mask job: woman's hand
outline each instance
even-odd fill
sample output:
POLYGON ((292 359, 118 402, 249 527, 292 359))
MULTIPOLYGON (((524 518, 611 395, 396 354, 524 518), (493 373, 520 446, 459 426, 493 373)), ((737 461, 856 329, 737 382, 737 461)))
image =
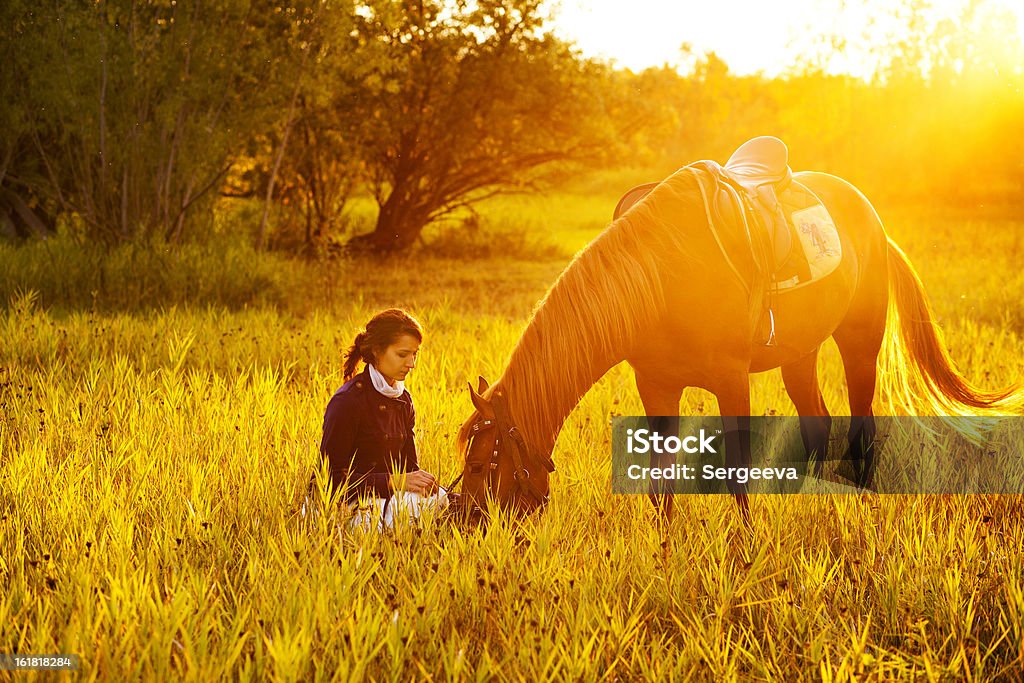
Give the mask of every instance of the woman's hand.
POLYGON ((392 473, 390 482, 392 490, 401 490, 416 493, 423 495, 432 495, 438 491, 439 485, 435 477, 430 473, 423 470, 417 470, 412 472, 402 473, 397 475, 398 479, 396 481, 396 475, 392 473))

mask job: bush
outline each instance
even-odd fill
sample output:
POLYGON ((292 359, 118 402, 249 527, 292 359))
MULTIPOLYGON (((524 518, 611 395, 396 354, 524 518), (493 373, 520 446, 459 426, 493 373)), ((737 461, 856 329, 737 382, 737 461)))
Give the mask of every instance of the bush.
POLYGON ((76 310, 128 310, 185 304, 216 305, 237 309, 250 305, 276 305, 284 302, 289 288, 285 276, 290 272, 286 259, 270 254, 259 255, 250 247, 236 241, 213 242, 175 246, 154 244, 124 244, 109 250, 99 245, 80 245, 65 236, 43 242, 28 243, 20 247, 0 244, 0 260, 6 264, 0 276, 0 305, 6 306, 16 292, 26 290, 37 291, 39 306, 76 310))

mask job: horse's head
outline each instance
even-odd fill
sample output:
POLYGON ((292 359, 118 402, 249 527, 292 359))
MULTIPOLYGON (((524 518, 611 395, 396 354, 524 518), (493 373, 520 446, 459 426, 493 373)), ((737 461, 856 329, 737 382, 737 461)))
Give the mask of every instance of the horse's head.
POLYGON ((489 387, 487 382, 480 376, 478 390, 469 387, 475 411, 462 427, 459 434, 459 447, 465 454, 461 503, 468 514, 481 513, 486 507, 488 496, 500 506, 522 514, 547 505, 549 490, 548 474, 555 469, 549 454, 531 452, 523 436, 509 415, 507 397, 501 387, 496 387, 487 398, 483 398, 489 387))

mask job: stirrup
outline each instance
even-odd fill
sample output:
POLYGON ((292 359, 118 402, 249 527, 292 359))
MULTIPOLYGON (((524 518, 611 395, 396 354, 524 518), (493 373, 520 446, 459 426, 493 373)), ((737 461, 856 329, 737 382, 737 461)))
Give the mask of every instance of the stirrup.
POLYGON ((777 343, 775 333, 775 324, 773 311, 770 307, 768 311, 770 326, 769 335, 767 340, 764 344, 765 347, 772 347, 777 346, 777 343))

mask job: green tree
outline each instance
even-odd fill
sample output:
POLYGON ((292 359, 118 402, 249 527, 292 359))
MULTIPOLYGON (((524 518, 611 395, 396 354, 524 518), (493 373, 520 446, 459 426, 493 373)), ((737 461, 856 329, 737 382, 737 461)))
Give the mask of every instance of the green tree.
POLYGON ((339 230, 348 198, 361 179, 361 168, 357 144, 359 129, 354 113, 356 85, 365 75, 377 71, 387 57, 380 46, 368 45, 354 29, 354 6, 324 3, 301 30, 291 29, 293 46, 288 51, 294 63, 291 69, 295 76, 288 88, 281 92, 281 118, 268 132, 260 131, 252 138, 239 158, 245 170, 238 179, 245 188, 235 188, 232 193, 253 196, 259 191, 266 201, 257 241, 258 246, 298 248, 311 252, 328 236, 339 230), (277 206, 277 219, 273 231, 267 223, 272 201, 277 206))
POLYGON ((434 219, 493 194, 531 187, 542 168, 555 162, 593 157, 601 150, 604 135, 599 87, 604 68, 579 58, 569 46, 543 31, 538 0, 484 0, 476 3, 396 0, 363 12, 358 30, 362 45, 384 51, 374 70, 361 78, 350 110, 370 188, 380 208, 375 230, 350 242, 354 248, 385 252, 405 249, 417 239, 423 227, 434 219))
POLYGON ((46 171, 35 153, 35 140, 40 134, 31 126, 32 94, 31 84, 25 76, 35 60, 43 56, 26 49, 18 37, 23 36, 30 23, 34 3, 27 3, 20 0, 11 0, 0 5, 0 102, 5 103, 0 108, 0 181, 0 236, 22 238, 34 236, 46 237, 53 230, 57 211, 56 201, 40 190, 48 183, 46 171))
POLYGON ((272 129, 282 115, 279 105, 295 81, 299 60, 288 58, 322 4, 321 0, 281 3, 260 0, 160 1, 101 0, 94 2, 59 1, 54 3, 20 5, 5 30, 10 49, 23 56, 17 77, 25 83, 26 96, 16 103, 24 117, 36 164, 47 181, 33 188, 52 199, 82 236, 108 243, 153 238, 181 241, 212 201, 243 142, 257 131, 272 129))

